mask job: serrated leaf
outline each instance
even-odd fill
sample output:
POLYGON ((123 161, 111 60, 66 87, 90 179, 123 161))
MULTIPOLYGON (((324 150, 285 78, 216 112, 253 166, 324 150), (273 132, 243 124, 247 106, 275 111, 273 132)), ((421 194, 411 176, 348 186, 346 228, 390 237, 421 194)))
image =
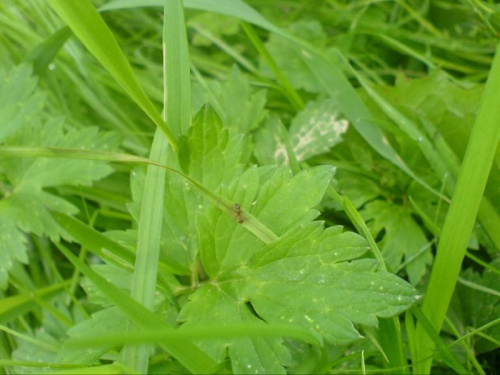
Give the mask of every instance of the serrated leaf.
MULTIPOLYGON (((320 338, 334 344, 347 343, 361 337, 353 325, 377 326, 377 317, 388 317, 398 314, 417 300, 415 288, 391 273, 377 271, 377 261, 371 259, 357 260, 368 248, 364 239, 353 233, 343 233, 340 227, 324 229, 321 223, 311 221, 319 214, 312 209, 322 198, 333 174, 331 167, 317 167, 292 177, 286 168, 267 168, 251 168, 229 187, 227 195, 244 206, 250 203, 249 212, 282 236, 275 242, 264 244, 230 218, 214 209, 198 216, 201 260, 210 282, 198 289, 183 308, 179 316, 186 326, 244 321, 258 317, 268 323, 301 325, 320 338)), ((289 355, 282 354, 270 361, 269 356, 281 352, 281 343, 258 343, 244 339, 223 342, 211 340, 200 341, 200 346, 216 360, 222 361, 226 346, 235 372, 282 373, 285 369, 275 367, 289 355), (236 353, 240 351, 250 353, 242 368, 236 353), (268 350, 262 350, 267 344, 268 350)))
MULTIPOLYGON (((291 174, 287 168, 251 168, 229 187, 227 195, 233 199, 275 233, 279 234, 284 233, 292 227, 311 220, 318 216, 319 212, 311 208, 318 204, 326 189, 328 182, 332 179, 333 171, 332 167, 324 166, 300 173, 292 178, 291 174)), ((199 226, 198 231, 200 238, 200 254, 204 268, 213 278, 219 272, 244 263, 262 247, 263 243, 250 232, 238 225, 237 221, 232 218, 213 208, 205 218, 198 217, 199 226)))
MULTIPOLYGON (((0 267, 0 290, 6 286, 8 272, 14 261, 26 262, 24 231, 40 235, 46 235, 55 240, 64 232, 48 212, 52 210, 68 214, 75 214, 78 210, 67 201, 44 190, 46 188, 67 185, 89 185, 94 181, 104 177, 113 171, 109 165, 94 161, 59 159, 32 159, 4 158, 2 162, 2 173, 5 177, 7 190, 0 201, 0 237, 4 240, 0 245, 0 252, 4 267, 0 267)), ((36 81, 29 76, 31 70, 24 65, 12 70, 6 86, 1 89, 9 89, 8 82, 16 77, 16 86, 26 89, 26 93, 14 95, 14 99, 21 102, 4 101, 10 105, 2 107, 8 115, 10 109, 16 110, 20 107, 33 106, 20 113, 30 113, 30 116, 23 115, 12 118, 7 115, 7 120, 14 121, 1 128, 11 129, 10 135, 4 142, 9 145, 64 147, 82 149, 113 149, 118 146, 119 138, 115 133, 100 133, 97 128, 65 129, 62 119, 54 119, 42 124, 36 119, 43 105, 38 94, 34 90, 36 81)), ((17 89, 12 89, 13 93, 18 93, 17 89)), ((3 90, 0 96, 7 95, 3 90)))
MULTIPOLYGON (((152 329, 159 327, 170 330, 170 326, 162 318, 146 308, 123 292, 113 284, 100 276, 96 273, 61 244, 55 244, 73 264, 99 288, 120 310, 140 328, 145 329, 152 329)), ((162 342, 162 346, 174 357, 178 359, 187 369, 197 373, 214 371, 215 364, 213 360, 189 341, 183 340, 177 340, 174 344, 172 341, 162 342)))
POLYGON ((361 212, 363 217, 368 223, 375 238, 383 230, 385 230, 381 248, 386 264, 393 270, 397 270, 403 261, 410 261, 406 266, 406 270, 408 274, 410 281, 413 285, 417 284, 425 274, 428 266, 432 263, 432 254, 427 247, 428 241, 420 226, 416 223, 412 217, 412 210, 407 206, 396 205, 386 201, 377 200, 366 204, 365 208, 361 212))
POLYGON ((241 134, 246 134, 257 126, 267 113, 264 109, 266 101, 266 90, 260 90, 253 93, 248 79, 242 74, 237 66, 233 66, 229 74, 228 80, 223 86, 220 94, 221 100, 221 104, 224 109, 225 113, 222 119, 224 124, 229 128, 232 135, 241 134))
MULTIPOLYGON (((36 340, 41 344, 36 344, 27 340, 17 339, 17 348, 12 353, 12 359, 20 361, 31 361, 41 363, 55 363, 55 361, 60 344, 60 342, 42 328, 37 329, 33 334, 26 334, 30 337, 36 340)), ((25 366, 21 366, 17 365, 13 370, 17 374, 41 374, 50 372, 49 368, 25 366)))
POLYGON ((71 347, 71 341, 83 338, 97 334, 104 335, 114 332, 121 332, 127 324, 127 317, 117 307, 111 307, 93 314, 91 318, 83 321, 70 328, 67 332, 70 338, 66 340, 63 346, 57 355, 57 360, 59 363, 72 364, 81 364, 90 365, 100 357, 104 353, 111 348, 105 345, 101 347, 94 346, 83 349, 76 349, 71 347))
MULTIPOLYGON (((213 109, 207 105, 202 108, 196 116, 186 138, 182 143, 179 158, 183 161, 184 169, 188 171, 190 176, 203 184, 203 186, 212 191, 217 191, 221 185, 228 185, 233 178, 241 173, 242 167, 239 163, 242 151, 242 138, 238 136, 229 139, 227 129, 223 129, 220 119, 213 109)), ((176 274, 190 275, 198 250, 198 236, 196 226, 196 216, 211 205, 206 197, 201 196, 185 179, 179 176, 170 174, 166 180, 162 244, 160 259, 176 269, 176 274)), ((144 175, 138 169, 133 175, 131 179, 134 202, 129 206, 134 217, 136 218, 140 203, 144 175)), ((179 169, 179 162, 176 156, 172 151, 169 156, 169 166, 179 169)))
POLYGON ((256 265, 251 262, 243 291, 244 298, 248 298, 259 315, 267 322, 283 322, 304 326, 334 344, 348 343, 360 337, 352 324, 362 324, 368 326, 377 326, 377 317, 388 317, 398 314, 416 301, 416 292, 414 288, 391 273, 377 271, 377 261, 370 259, 347 261, 359 257, 367 250, 367 245, 363 238, 353 233, 342 233, 340 228, 330 228, 323 230, 316 222, 303 227, 290 234, 290 238, 284 238, 278 243, 261 252, 255 257, 256 265), (281 259, 273 253, 281 251, 284 255, 281 259), (271 261, 264 259, 268 253, 271 257, 271 261))
MULTIPOLYGON (((456 326, 463 329, 467 327, 467 331, 462 330, 461 334, 466 334, 468 330, 472 327, 476 329, 497 319, 500 315, 500 298, 498 294, 493 294, 487 290, 500 292, 500 281, 498 271, 500 268, 500 262, 498 259, 490 263, 490 267, 496 268, 497 272, 493 272, 488 269, 481 275, 470 268, 462 272, 461 276, 463 280, 474 284, 480 288, 474 289, 469 285, 459 282, 456 287, 450 307, 450 318, 456 322, 456 326)), ((483 337, 477 337, 473 341, 474 349, 478 354, 488 352, 498 348, 498 341, 500 341, 500 325, 496 324, 483 332, 483 333, 496 340, 496 343, 483 337)))
MULTIPOLYGON (((232 363, 233 373, 255 373, 259 374, 272 373, 284 374, 284 368, 280 365, 290 362, 288 351, 282 345, 282 340, 275 338, 242 338, 240 339, 214 340, 205 340, 200 342, 200 347, 219 362, 223 361, 227 350, 232 363)), ((231 293, 230 288, 221 288, 211 285, 207 285, 202 287, 190 296, 190 301, 181 312, 178 319, 186 322, 183 327, 209 326, 216 324, 224 324, 240 322, 253 323, 261 322, 250 310, 240 298, 231 293)))
POLYGON ((0 132, 0 142, 4 142, 7 137, 20 129, 26 123, 30 121, 36 121, 36 114, 43 106, 45 97, 42 93, 36 92, 37 79, 31 76, 31 68, 25 64, 14 68, 8 71, 0 69, 0 117, 1 121, 0 132))
POLYGON ((237 66, 233 66, 229 73, 227 81, 222 83, 211 81, 207 82, 208 88, 199 87, 195 92, 193 103, 196 110, 206 102, 210 102, 217 111, 222 120, 224 126, 228 128, 230 136, 235 136, 241 134, 247 134, 258 126, 259 123, 263 120, 267 113, 265 109, 266 99, 266 90, 253 90, 247 77, 243 75, 237 66))
MULTIPOLYGON (((426 129, 438 148, 444 140, 454 154, 452 157, 455 162, 462 159, 469 139, 472 125, 477 113, 484 86, 480 84, 458 84, 442 71, 437 71, 422 79, 408 80, 400 77, 393 88, 385 88, 382 92, 384 96, 404 111, 417 114, 423 123, 429 122, 435 127, 430 134, 430 129, 426 129)), ((496 166, 491 169, 488 183, 486 189, 486 193, 492 202, 500 201, 500 149, 498 149, 496 155, 496 166)))
MULTIPOLYGON (((131 273, 112 265, 102 264, 92 266, 92 270, 101 276, 121 290, 129 294, 132 282, 131 277, 131 273)), ((113 306, 111 302, 99 288, 87 278, 83 278, 81 284, 87 295, 90 303, 91 303, 107 307, 113 306)))

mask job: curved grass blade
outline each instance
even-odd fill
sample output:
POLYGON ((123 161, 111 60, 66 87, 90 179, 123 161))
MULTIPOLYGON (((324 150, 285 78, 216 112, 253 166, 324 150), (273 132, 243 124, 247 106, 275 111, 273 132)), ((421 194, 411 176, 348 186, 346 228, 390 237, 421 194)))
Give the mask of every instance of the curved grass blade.
MULTIPOLYGON (((80 159, 109 161, 110 162, 119 162, 140 164, 151 165, 166 169, 166 170, 179 175, 191 183, 203 194, 208 198, 220 209, 232 217, 234 217, 236 202, 232 202, 226 198, 207 189, 202 184, 179 171, 166 165, 156 162, 146 158, 133 155, 93 150, 84 150, 63 148, 35 147, 0 146, 0 156, 27 157, 71 158, 80 159)), ((258 219, 242 208, 240 208, 240 215, 246 219, 240 224, 259 238, 262 242, 269 243, 278 239, 278 236, 262 223, 258 219)))
POLYGON ((178 149, 178 142, 174 134, 164 121, 140 85, 129 63, 110 30, 97 11, 90 2, 89 0, 48 0, 49 4, 71 29, 80 40, 105 68, 115 79, 125 91, 134 101, 163 132, 174 150, 178 149))

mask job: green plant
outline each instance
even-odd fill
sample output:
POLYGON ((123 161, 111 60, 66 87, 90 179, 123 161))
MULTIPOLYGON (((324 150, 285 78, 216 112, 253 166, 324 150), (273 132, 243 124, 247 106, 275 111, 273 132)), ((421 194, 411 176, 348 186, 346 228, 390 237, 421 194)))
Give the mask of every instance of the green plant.
POLYGON ((494 52, 498 10, 488 3, 404 2, 271 1, 209 0, 96 1, 84 0, 4 1, 0 23, 3 28, 0 67, 0 114, 4 124, 0 133, 0 303, 0 371, 6 373, 330 373, 344 372, 425 373, 443 371, 486 373, 495 366, 492 353, 498 352, 497 285, 499 176, 497 109, 497 64, 494 52), (464 255, 475 263, 459 273, 464 255), (443 13, 454 17, 454 24, 439 23, 443 13))

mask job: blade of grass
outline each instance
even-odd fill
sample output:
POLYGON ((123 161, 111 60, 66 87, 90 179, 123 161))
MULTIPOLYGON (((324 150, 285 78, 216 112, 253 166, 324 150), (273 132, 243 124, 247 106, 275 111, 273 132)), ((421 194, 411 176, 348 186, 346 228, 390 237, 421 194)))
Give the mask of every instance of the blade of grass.
MULTIPOLYGON (((429 317, 432 326, 437 332, 441 329, 459 273, 476 218, 489 173, 500 138, 500 106, 498 102, 498 97, 500 90, 500 45, 497 50, 484 92, 478 115, 474 124, 457 181, 451 204, 444 223, 438 248, 422 309, 423 313, 429 317)), ((417 361, 415 369, 416 373, 426 374, 430 372, 434 343, 419 322, 417 326, 416 336, 418 351, 418 358, 423 362, 417 361)))
MULTIPOLYGON (((401 331, 400 323, 398 317, 392 317, 394 318, 379 319, 379 327, 377 334, 379 341, 389 361, 383 363, 389 373, 400 374, 404 374, 408 373, 408 365, 406 360, 401 331)), ((357 230, 368 242, 371 250, 375 257, 379 262, 379 267, 383 270, 387 271, 386 265, 380 250, 377 245, 366 224, 358 211, 348 197, 344 196, 342 198, 342 207, 357 230)), ((338 195, 331 185, 328 190, 331 195, 338 195)))
POLYGON ((43 299, 50 298, 69 286, 69 281, 65 281, 67 282, 52 285, 48 287, 39 289, 29 293, 3 298, 0 302, 0 323, 4 323, 13 320, 22 315, 39 306, 36 302, 37 298, 43 299))
POLYGON ((157 342, 169 344, 174 343, 178 340, 218 339, 248 337, 288 337, 304 341, 315 346, 321 345, 317 338, 307 330, 298 326, 282 325, 265 325, 252 323, 250 324, 230 324, 222 326, 192 327, 176 329, 159 329, 138 331, 134 331, 123 333, 118 332, 109 334, 104 337, 101 335, 90 335, 83 338, 72 340, 67 347, 82 348, 93 346, 100 346, 104 344, 111 346, 127 343, 153 343, 157 342))
MULTIPOLYGON (((476 357, 476 352, 475 354, 474 346, 470 340, 466 341, 459 341, 462 348, 463 352, 465 352, 467 357, 467 363, 469 369, 471 368, 470 365, 471 363, 475 368, 476 372, 481 375, 486 375, 484 370, 476 357)), ((447 317, 445 317, 445 322, 448 328, 453 334, 456 337, 460 338, 461 334, 459 328, 455 326, 455 324, 447 317)), ((448 348, 452 346, 452 344, 448 344, 448 348)), ((457 342, 458 340, 454 341, 457 342)), ((469 371, 472 372, 472 370, 469 371)))
POLYGON ((42 349, 56 353, 60 350, 60 347, 51 344, 35 338, 31 336, 24 334, 20 333, 5 326, 0 324, 0 331, 3 331, 13 336, 15 336, 22 340, 42 349))
POLYGON ((96 230, 71 216, 52 210, 51 215, 60 226, 64 229, 83 246, 99 257, 125 269, 131 270, 135 259, 135 255, 132 251, 107 237, 96 230))
MULTIPOLYGON (((425 330, 428 336, 433 343, 437 348, 442 358, 450 368, 460 374, 469 374, 470 372, 464 367, 450 350, 443 342, 440 337, 438 332, 433 327, 431 322, 419 307, 415 307, 410 310, 414 314, 418 321, 417 330, 420 325, 420 328, 425 330)), ((415 364, 414 369, 414 374, 419 372, 415 372, 416 368, 422 363, 423 358, 420 357, 415 364)), ((419 352, 421 348, 417 348, 417 355, 421 354, 419 352)), ((415 333, 418 335, 418 332, 415 333)))
MULTIPOLYGON (((254 9, 242 1, 238 0, 184 0, 184 7, 218 13, 230 16, 236 17, 242 20, 275 32, 281 30, 263 17, 254 9)), ((163 0, 115 0, 108 3, 99 9, 101 11, 105 11, 141 7, 156 7, 163 6, 163 0)))
MULTIPOLYGON (((173 330, 158 316, 129 296, 117 287, 99 275, 61 244, 56 243, 57 247, 76 268, 81 272, 108 298, 134 322, 140 329, 147 330, 163 329, 166 330, 173 330)), ((188 340, 179 340, 174 343, 162 343, 162 345, 167 352, 179 360, 186 368, 195 373, 209 373, 215 370, 217 365, 213 359, 188 340)))
POLYGON ((35 75, 42 76, 56 55, 65 43, 72 35, 71 30, 67 27, 63 27, 53 34, 34 49, 26 56, 25 61, 31 62, 33 65, 33 74, 35 75))
POLYGON ((290 138, 288 132, 286 128, 281 121, 280 119, 279 121, 279 125, 281 132, 281 138, 285 146, 288 157, 288 162, 293 175, 299 174, 300 170, 300 166, 292 146, 290 138))
MULTIPOLYGON (((182 0, 164 0, 163 40, 164 102, 164 118, 171 127, 177 138, 187 131, 191 120, 191 99, 189 62, 187 40, 184 18, 182 0)), ((147 308, 153 310, 162 234, 165 177, 165 170, 148 165, 144 189, 139 222, 137 252, 134 272, 132 281, 131 296, 147 308)), ((134 369, 140 373, 147 373, 151 346, 146 344, 140 345, 129 344, 125 346, 122 355, 124 365, 134 369)), ((167 164, 168 154, 168 146, 161 134, 157 130, 151 152, 150 159, 163 164, 167 164)), ((134 330, 133 325, 129 323, 129 330, 134 330)))
POLYGON ((188 27, 192 29, 201 35, 209 40, 215 45, 235 60, 239 64, 253 74, 260 75, 260 73, 253 63, 242 55, 238 50, 221 39, 212 34, 209 30, 198 24, 193 22, 189 22, 188 27))
POLYGON ((269 53, 262 42, 252 26, 246 22, 241 22, 241 25, 247 36, 264 60, 269 66, 273 72, 277 80, 282 87, 287 98, 297 111, 304 108, 304 102, 292 85, 286 76, 275 62, 273 57, 269 53))
MULTIPOLYGON (((63 369, 73 369, 81 367, 81 365, 71 365, 54 363, 22 360, 18 360, 0 359, 0 368, 7 367, 31 367, 35 368, 54 369, 58 368, 63 369)), ((34 374, 38 372, 33 371, 34 374)), ((51 372, 44 372, 44 374, 51 372)), ((13 374, 10 371, 9 374, 13 374)))
MULTIPOLYGON (((154 299, 158 269, 162 227, 165 178, 166 169, 158 168, 149 165, 147 169, 138 226, 138 232, 136 256, 130 296, 151 311, 154 306, 154 299)), ((145 345, 138 346, 132 345, 125 345, 122 354, 122 361, 125 366, 135 369, 139 373, 147 373, 150 347, 145 345)), ((151 160, 164 164, 167 160, 168 145, 162 134, 158 128, 155 135, 150 156, 151 160)), ((132 329, 132 324, 129 324, 129 329, 132 329)))
POLYGON ((164 0, 164 7, 163 36, 163 59, 164 81, 164 104, 166 121, 172 128, 177 137, 186 133, 191 121, 191 99, 190 68, 187 37, 184 16, 182 0, 164 0))
MULTIPOLYGON (((54 211, 51 214, 55 221, 70 234, 79 243, 87 250, 110 263, 130 272, 134 270, 133 265, 135 262, 135 255, 132 251, 107 237, 96 230, 71 216, 54 211)), ((167 277, 176 272, 176 269, 161 261, 159 267, 166 272, 158 273, 158 287, 175 303, 172 287, 172 279, 167 277)))
POLYGON ((69 368, 64 370, 54 371, 49 371, 48 374, 54 374, 69 375, 73 374, 78 375, 101 375, 132 374, 138 374, 132 369, 128 368, 118 363, 111 364, 98 366, 86 367, 81 367, 69 368))
MULTIPOLYGON (((61 148, 37 147, 0 146, 0 156, 30 157, 69 158, 80 159, 97 160, 128 163, 145 164, 163 168, 171 172, 179 175, 188 181, 203 194, 208 198, 220 209, 228 214, 234 219, 234 203, 224 197, 213 192, 206 188, 200 183, 181 172, 169 166, 150 160, 146 158, 133 155, 101 151, 61 148)), ((241 225, 251 232, 262 241, 266 243, 272 242, 278 239, 278 236, 262 223, 258 219, 242 208, 241 213, 245 219, 241 225)))
POLYGON ((167 125, 145 93, 138 81, 130 65, 109 28, 89 0, 48 0, 49 4, 71 29, 74 33, 88 49, 115 79, 125 91, 134 101, 164 133, 173 149, 178 149, 178 144, 177 139, 172 131, 167 125))

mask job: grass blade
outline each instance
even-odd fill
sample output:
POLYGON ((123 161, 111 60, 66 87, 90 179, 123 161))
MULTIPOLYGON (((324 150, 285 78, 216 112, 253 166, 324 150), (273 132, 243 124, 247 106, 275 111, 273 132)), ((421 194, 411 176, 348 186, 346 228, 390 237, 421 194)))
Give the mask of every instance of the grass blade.
POLYGON ((163 49, 164 69, 164 101, 166 121, 172 128, 177 137, 186 133, 191 121, 191 100, 190 77, 190 65, 188 51, 188 46, 182 0, 165 0, 164 5, 163 49))
POLYGON ((0 323, 4 323, 13 320, 38 306, 37 299, 49 298, 57 294, 68 286, 70 282, 65 282, 63 283, 55 284, 30 293, 17 295, 15 296, 4 298, 0 301, 0 323))
MULTIPOLYGON (((163 40, 164 104, 164 115, 166 122, 170 124, 176 137, 180 137, 190 126, 191 112, 190 72, 187 40, 182 0, 164 0, 163 40)), ((149 309, 153 309, 156 287, 163 222, 163 204, 165 196, 165 169, 148 166, 144 189, 139 222, 138 235, 137 254, 131 292, 132 297, 149 309)), ((123 351, 122 357, 126 366, 133 368, 140 373, 148 373, 148 368, 150 345, 126 345, 123 351)), ((157 131, 151 152, 150 159, 162 164, 167 164, 168 154, 168 146, 161 133, 157 131)))
MULTIPOLYGON (((439 334, 434 328, 431 323, 431 322, 423 312, 417 307, 414 307, 411 311, 415 316, 418 320, 418 324, 421 328, 425 330, 428 336, 436 346, 442 358, 447 364, 450 368, 454 369, 457 373, 462 374, 468 374, 470 373, 458 360, 450 350, 443 342, 439 334)), ((416 369, 423 363, 426 363, 420 361, 425 358, 419 358, 415 364, 414 373, 418 373, 416 369)), ((417 353, 419 353, 420 348, 417 348, 417 353)))
MULTIPOLYGON (((158 329, 173 330, 162 319, 129 296, 117 287, 106 280, 95 272, 61 244, 55 244, 59 249, 71 262, 74 266, 94 283, 98 289, 132 320, 138 327, 144 330, 153 330, 158 329)), ((215 361, 188 340, 179 340, 174 343, 163 343, 162 346, 173 356, 179 360, 186 368, 195 373, 209 373, 215 369, 216 365, 215 361)))
POLYGON ((92 5, 89 0, 49 0, 48 3, 52 7, 71 29, 74 33, 88 49, 114 78, 124 90, 134 101, 163 132, 174 149, 178 148, 177 140, 170 128, 169 128, 145 93, 138 81, 129 63, 110 30, 97 11, 92 5))
MULTIPOLYGON (((149 165, 147 169, 138 227, 138 235, 136 257, 131 289, 131 297, 148 309, 152 310, 154 306, 154 297, 156 288, 163 216, 163 209, 165 178, 166 169, 158 168, 149 165)), ((127 345, 122 352, 123 364, 128 367, 135 369, 138 373, 148 373, 149 347, 143 345, 139 346, 127 345)), ((155 135, 151 152, 150 159, 160 163, 166 163, 168 145, 158 128, 155 135)))
POLYGON ((157 329, 138 332, 137 330, 131 332, 123 333, 115 332, 104 337, 97 335, 88 335, 83 338, 72 340, 68 346, 73 347, 82 347, 107 345, 113 346, 125 343, 130 343, 147 342, 145 343, 163 342, 173 344, 178 340, 220 339, 248 337, 289 337, 304 341, 315 346, 320 346, 320 342, 312 333, 305 329, 297 326, 285 325, 266 325, 252 323, 248 324, 230 324, 222 326, 189 327, 177 329, 157 329))
MULTIPOLYGON (((460 270, 462 261, 465 255, 487 180, 494 158, 500 137, 500 107, 498 103, 498 94, 500 90, 500 47, 498 47, 484 92, 481 106, 470 136, 469 142, 459 174, 449 210, 442 230, 441 237, 422 309, 423 314, 428 316, 433 328, 437 331, 441 329, 460 270)), ((419 322, 416 332, 419 359, 425 361, 417 363, 416 372, 423 374, 429 373, 432 363, 432 356, 434 344, 432 340, 419 322)))

